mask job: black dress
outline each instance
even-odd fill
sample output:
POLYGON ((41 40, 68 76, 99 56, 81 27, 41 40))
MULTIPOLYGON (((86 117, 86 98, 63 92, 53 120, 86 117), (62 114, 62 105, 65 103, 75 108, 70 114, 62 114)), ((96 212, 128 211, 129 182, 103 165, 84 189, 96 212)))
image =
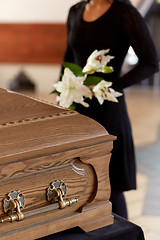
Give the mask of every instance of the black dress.
MULTIPOLYGON (((89 56, 95 49, 110 49, 109 54, 116 57, 109 63, 114 69, 113 73, 103 75, 105 80, 114 82, 113 83, 112 87, 116 90, 123 92, 123 89, 144 79, 158 70, 158 63, 156 51, 147 28, 142 18, 136 9, 130 4, 128 4, 115 0, 107 12, 96 20, 91 22, 87 22, 83 20, 83 12, 85 7, 86 1, 83 1, 71 7, 69 12, 67 24, 68 30, 68 36, 67 47, 64 59, 64 61, 73 62, 83 67, 84 67, 89 56), (128 51, 129 46, 132 46, 139 59, 139 63, 135 68, 125 75, 120 77, 121 68, 125 57, 128 51)), ((118 98, 119 103, 115 103, 106 101, 101 106, 98 102, 96 98, 89 100, 90 107, 86 108, 82 106, 78 106, 77 111, 94 119, 103 125, 110 134, 117 136, 117 139, 114 143, 110 164, 110 178, 112 190, 117 190, 124 191, 136 188, 136 169, 134 148, 130 123, 127 112, 124 93, 123 96, 118 98)))

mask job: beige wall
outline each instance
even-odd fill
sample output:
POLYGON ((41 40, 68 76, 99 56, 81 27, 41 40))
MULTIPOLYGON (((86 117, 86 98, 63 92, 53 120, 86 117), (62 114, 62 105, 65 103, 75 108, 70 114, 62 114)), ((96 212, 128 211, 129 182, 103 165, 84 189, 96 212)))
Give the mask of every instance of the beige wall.
POLYGON ((0 0, 0 22, 44 22, 62 22, 66 21, 66 19, 69 7, 79 1, 77 0, 0 0))
MULTIPOLYGON (((1 7, 0 8, 0 22, 53 22, 65 22, 66 20, 67 15, 69 7, 74 4, 78 2, 80 0, 0 0, 1 7)), ((131 0, 134 5, 138 4, 140 0, 131 0)))
POLYGON ((138 6, 138 4, 142 1, 140 0, 131 0, 132 4, 136 6, 138 6))

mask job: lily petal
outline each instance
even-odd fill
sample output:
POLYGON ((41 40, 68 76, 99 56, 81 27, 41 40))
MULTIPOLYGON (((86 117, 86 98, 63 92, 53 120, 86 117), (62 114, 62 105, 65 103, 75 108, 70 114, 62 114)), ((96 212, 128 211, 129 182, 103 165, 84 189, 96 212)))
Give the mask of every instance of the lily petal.
POLYGON ((106 50, 99 50, 101 51, 96 50, 93 52, 92 53, 87 60, 87 62, 85 66, 82 71, 83 72, 89 74, 93 74, 95 72, 100 72, 109 73, 104 71, 104 66, 106 66, 109 61, 110 63, 110 60, 114 58, 114 56, 106 55, 105 54, 109 52, 109 49, 104 49, 106 50))
POLYGON ((79 103, 87 107, 89 105, 84 102, 84 97, 87 97, 92 98, 92 94, 90 90, 87 86, 83 85, 84 80, 85 80, 87 75, 80 77, 75 76, 72 71, 68 68, 65 68, 63 78, 62 76, 62 81, 60 81, 54 84, 55 89, 60 93, 59 100, 59 102, 60 106, 68 108, 73 104, 73 102, 79 103))
POLYGON ((113 89, 109 87, 112 85, 112 82, 108 82, 104 80, 103 80, 93 88, 93 91, 95 96, 101 105, 102 103, 103 105, 104 100, 106 100, 114 102, 118 102, 117 98, 116 97, 122 96, 122 93, 117 92, 113 89))

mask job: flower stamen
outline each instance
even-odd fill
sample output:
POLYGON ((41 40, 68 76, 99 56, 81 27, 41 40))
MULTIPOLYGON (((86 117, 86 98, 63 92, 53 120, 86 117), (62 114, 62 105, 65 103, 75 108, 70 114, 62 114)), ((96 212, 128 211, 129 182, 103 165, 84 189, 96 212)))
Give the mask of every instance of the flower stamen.
POLYGON ((99 61, 101 64, 102 60, 102 56, 100 55, 96 57, 95 60, 99 61))

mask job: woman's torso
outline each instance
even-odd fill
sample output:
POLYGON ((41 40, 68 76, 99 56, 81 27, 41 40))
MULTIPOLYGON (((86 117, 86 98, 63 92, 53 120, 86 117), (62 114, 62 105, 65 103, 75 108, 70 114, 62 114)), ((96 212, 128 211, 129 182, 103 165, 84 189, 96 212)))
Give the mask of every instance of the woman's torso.
POLYGON ((74 6, 70 15, 70 29, 68 37, 68 41, 71 47, 74 57, 75 63, 83 67, 85 66, 88 56, 96 49, 100 50, 103 49, 110 49, 109 54, 115 57, 109 64, 114 68, 114 72, 110 74, 104 76, 106 80, 114 81, 115 79, 119 77, 124 59, 127 53, 129 46, 129 40, 123 27, 123 11, 118 7, 122 8, 122 4, 115 1, 114 2, 107 12, 106 12, 100 17, 96 20, 91 22, 87 22, 83 20, 83 14, 86 2, 82 2, 74 6))

